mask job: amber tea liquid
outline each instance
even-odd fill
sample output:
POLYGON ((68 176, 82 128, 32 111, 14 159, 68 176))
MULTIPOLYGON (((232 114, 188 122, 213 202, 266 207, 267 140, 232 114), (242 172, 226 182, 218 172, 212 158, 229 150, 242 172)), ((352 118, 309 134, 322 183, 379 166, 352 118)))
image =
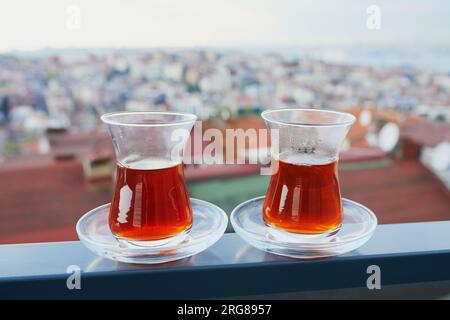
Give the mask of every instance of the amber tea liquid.
POLYGON ((129 239, 142 241, 162 239, 173 236, 190 228, 192 224, 192 213, 187 188, 185 183, 182 163, 175 164, 163 160, 149 159, 133 163, 126 167, 118 164, 116 168, 116 176, 115 189, 109 215, 109 225, 112 232, 117 236, 129 239))
POLYGON ((289 232, 308 234, 318 234, 334 230, 339 228, 342 222, 342 206, 339 186, 338 182, 337 161, 333 161, 325 163, 311 164, 306 164, 286 162, 282 160, 278 160, 278 171, 271 178, 268 190, 263 207, 263 217, 266 223, 289 232))

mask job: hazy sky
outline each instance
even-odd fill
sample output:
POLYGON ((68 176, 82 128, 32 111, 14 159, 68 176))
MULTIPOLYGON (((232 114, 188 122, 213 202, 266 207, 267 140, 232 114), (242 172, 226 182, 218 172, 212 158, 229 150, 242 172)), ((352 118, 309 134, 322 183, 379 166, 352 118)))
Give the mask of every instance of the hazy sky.
POLYGON ((440 0, 423 1, 385 0, 373 1, 359 0, 220 0, 116 0, 0 0, 0 52, 15 49, 36 49, 46 47, 104 47, 215 46, 266 45, 322 45, 345 44, 404 44, 409 45, 450 44, 450 1, 440 0), (367 16, 366 9, 371 4, 378 5, 381 11, 381 30, 369 30, 366 25, 367 16), (67 28, 73 4, 80 9, 80 28, 67 28))

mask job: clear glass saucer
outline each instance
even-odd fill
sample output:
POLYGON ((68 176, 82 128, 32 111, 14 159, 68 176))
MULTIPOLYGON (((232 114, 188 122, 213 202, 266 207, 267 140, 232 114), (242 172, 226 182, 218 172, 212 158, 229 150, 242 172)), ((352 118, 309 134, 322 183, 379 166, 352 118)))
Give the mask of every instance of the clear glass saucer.
POLYGON ((319 235, 304 235, 287 232, 266 225, 262 217, 262 209, 264 200, 264 196, 245 201, 234 209, 230 217, 231 223, 236 233, 244 240, 251 245, 261 250, 274 254, 296 258, 308 259, 329 257, 349 252, 358 248, 368 241, 373 234, 377 225, 377 218, 371 210, 353 201, 346 199, 342 199, 343 203, 343 222, 341 228, 335 233, 326 237, 319 235))
POLYGON ((218 207, 208 202, 191 198, 191 204, 193 212, 193 224, 189 232, 184 233, 173 238, 165 240, 151 241, 137 243, 128 241, 123 239, 117 239, 111 232, 108 223, 109 208, 111 204, 105 204, 90 211, 81 217, 77 224, 76 228, 79 238, 84 245, 89 249, 100 256, 113 260, 130 263, 154 264, 172 261, 188 257, 196 254, 206 249, 215 243, 224 233, 228 223, 228 219, 226 213, 218 207))

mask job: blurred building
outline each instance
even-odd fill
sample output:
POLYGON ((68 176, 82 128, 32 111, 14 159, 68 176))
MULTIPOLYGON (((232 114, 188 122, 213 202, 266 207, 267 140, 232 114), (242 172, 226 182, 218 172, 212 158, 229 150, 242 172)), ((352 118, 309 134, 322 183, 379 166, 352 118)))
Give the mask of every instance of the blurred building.
MULTIPOLYGON (((287 58, 282 54, 267 52, 256 53, 212 50, 130 50, 93 52, 80 50, 70 54, 54 51, 50 54, 18 56, 0 54, 0 219, 0 243, 64 240, 76 239, 74 227, 78 218, 89 209, 110 201, 114 155, 110 140, 99 120, 101 113, 124 110, 163 110, 194 113, 204 121, 203 131, 214 127, 224 134, 227 129, 265 129, 258 113, 265 109, 281 106, 345 110, 358 117, 343 146, 340 170, 343 196, 361 202, 374 210, 381 223, 390 223, 450 219, 449 188, 450 184, 449 133, 450 105, 450 74, 400 67, 378 68, 368 65, 337 64, 305 56, 287 58)), ((185 168, 191 195, 221 205, 227 212, 240 202, 265 193, 269 177, 259 175, 259 165, 219 165, 190 165, 185 168)), ((236 158, 250 160, 266 150, 253 150, 247 143, 242 147, 233 146, 236 158)), ((225 139, 217 152, 227 153, 225 139)))
MULTIPOLYGON (((111 200, 112 193, 113 151, 109 138, 104 132, 93 135, 74 134, 63 132, 49 132, 48 137, 51 148, 49 155, 20 158, 0 166, 0 187, 3 191, 0 196, 0 215, 4 222, 0 226, 0 243, 70 240, 76 239, 74 226, 81 215, 93 208, 111 200)), ((401 138, 394 152, 388 152, 376 147, 365 146, 353 147, 341 153, 340 168, 339 172, 343 196, 361 203, 372 209, 378 217, 380 223, 393 223, 440 220, 450 219, 450 194, 443 181, 421 161, 421 152, 411 152, 410 139, 423 144, 426 139, 420 132, 428 134, 428 130, 413 130, 409 128, 401 138)), ((265 194, 270 177, 259 175, 259 165, 250 165, 188 165, 185 170, 191 196, 213 202, 230 213, 233 207, 245 200, 265 194)), ((234 118, 222 128, 261 128, 265 126, 258 117, 248 116, 243 118, 234 118)), ((438 128, 439 136, 446 137, 438 128)))

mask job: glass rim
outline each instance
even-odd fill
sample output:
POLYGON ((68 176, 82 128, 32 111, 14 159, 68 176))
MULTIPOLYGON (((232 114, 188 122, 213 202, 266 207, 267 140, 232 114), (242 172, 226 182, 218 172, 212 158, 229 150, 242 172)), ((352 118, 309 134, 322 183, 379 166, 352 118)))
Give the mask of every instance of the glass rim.
POLYGON ((197 116, 193 114, 185 113, 174 112, 158 111, 125 111, 121 112, 113 112, 104 114, 100 117, 103 123, 111 125, 121 126, 138 127, 161 127, 182 125, 186 125, 194 122, 197 120, 197 116), (143 115, 176 116, 181 118, 178 120, 174 120, 165 122, 163 121, 156 123, 141 123, 130 121, 120 120, 120 117, 128 116, 132 116, 135 115, 143 115))
POLYGON ((266 110, 261 113, 262 120, 272 123, 285 126, 304 127, 337 127, 349 125, 353 124, 356 120, 356 117, 352 113, 330 110, 319 109, 303 108, 305 109, 297 108, 280 108, 278 109, 272 109, 266 110), (270 114, 280 113, 284 113, 287 112, 297 112, 330 114, 343 116, 349 119, 345 120, 327 123, 297 123, 274 119, 270 117, 269 118, 270 114))

